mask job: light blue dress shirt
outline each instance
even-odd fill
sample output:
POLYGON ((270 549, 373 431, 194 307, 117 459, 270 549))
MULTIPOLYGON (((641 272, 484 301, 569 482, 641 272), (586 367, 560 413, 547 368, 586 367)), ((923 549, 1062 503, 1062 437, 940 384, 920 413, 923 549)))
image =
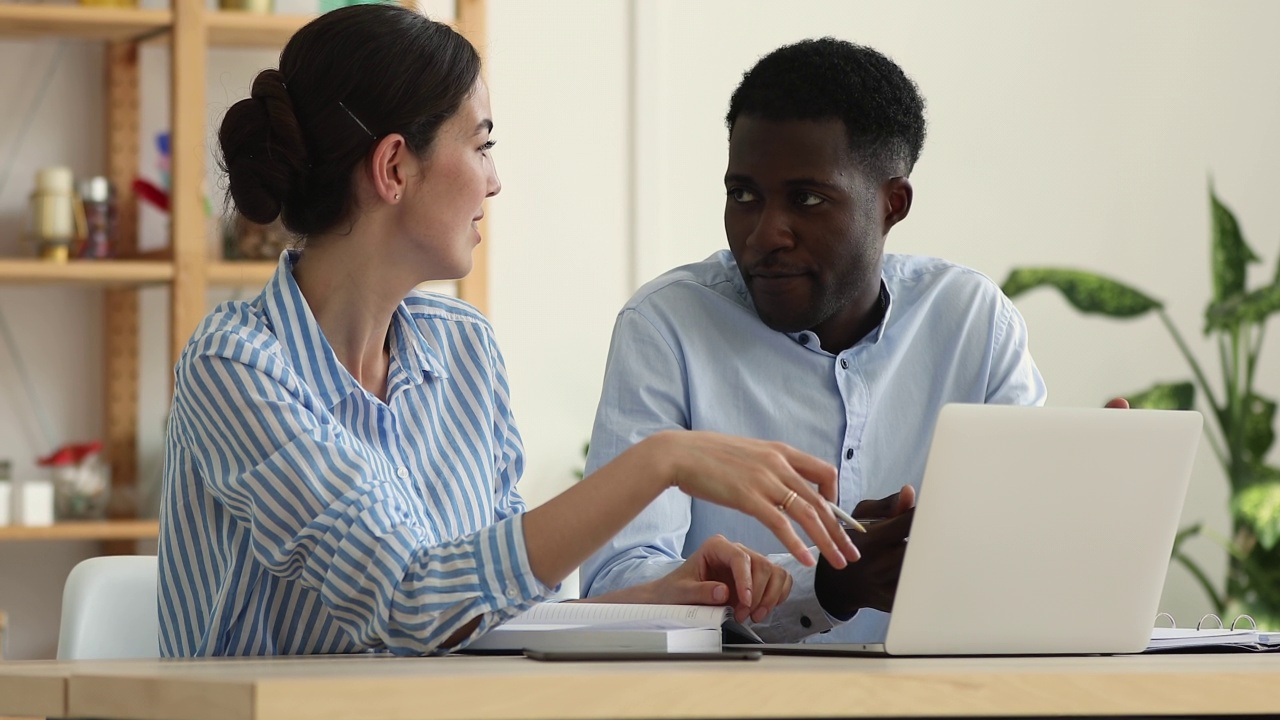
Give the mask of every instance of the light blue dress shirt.
POLYGON ((527 563, 521 512, 525 506, 515 487, 523 466, 523 447, 511 414, 505 368, 488 322, 474 308, 454 298, 414 293, 395 311, 389 336, 390 362, 386 403, 364 389, 338 361, 292 277, 299 253, 289 250, 261 294, 250 302, 220 304, 200 325, 179 360, 166 447, 159 547, 160 650, 164 656, 342 653, 382 650, 402 654, 430 653, 474 617, 482 618, 473 638, 546 597, 550 590, 535 579, 527 563))
MULTIPOLYGON (((586 467, 591 473, 646 436, 665 429, 708 430, 787 443, 827 461, 839 469, 839 505, 850 512, 860 500, 887 497, 907 483, 919 488, 936 415, 949 402, 1043 405, 1045 385, 1029 353, 1025 322, 996 284, 979 272, 933 258, 888 254, 884 258, 881 287, 889 308, 880 326, 837 356, 823 350, 813 332, 781 333, 770 329, 759 320, 731 253, 725 249, 702 262, 674 269, 642 287, 618 314, 586 467)), ((745 514, 691 498, 671 488, 581 567, 582 594, 597 595, 651 580, 670 572, 715 533, 768 554, 794 576, 791 598, 753 628, 767 641, 870 642, 883 640, 888 615, 866 608, 844 624, 824 612, 813 593, 814 571, 799 564, 763 525, 745 514)))

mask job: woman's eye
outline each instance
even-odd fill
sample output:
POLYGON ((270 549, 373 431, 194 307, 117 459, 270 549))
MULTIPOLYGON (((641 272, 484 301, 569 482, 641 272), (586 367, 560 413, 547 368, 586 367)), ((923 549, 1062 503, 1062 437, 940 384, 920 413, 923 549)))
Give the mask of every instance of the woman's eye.
POLYGON ((480 151, 483 152, 487 152, 493 148, 496 144, 496 140, 489 140, 481 146, 480 151))
POLYGON ((745 203, 754 201, 756 199, 754 193, 744 188, 730 188, 728 191, 728 196, 737 203, 745 203))

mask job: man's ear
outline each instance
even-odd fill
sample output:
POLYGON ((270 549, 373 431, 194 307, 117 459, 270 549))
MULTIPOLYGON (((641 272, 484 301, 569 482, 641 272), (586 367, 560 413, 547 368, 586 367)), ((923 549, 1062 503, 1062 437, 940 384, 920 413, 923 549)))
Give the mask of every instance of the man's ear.
POLYGON ((890 229, 899 222, 906 218, 911 208, 913 197, 913 188, 908 177, 899 176, 887 179, 882 191, 884 206, 884 212, 883 233, 887 235, 890 229))

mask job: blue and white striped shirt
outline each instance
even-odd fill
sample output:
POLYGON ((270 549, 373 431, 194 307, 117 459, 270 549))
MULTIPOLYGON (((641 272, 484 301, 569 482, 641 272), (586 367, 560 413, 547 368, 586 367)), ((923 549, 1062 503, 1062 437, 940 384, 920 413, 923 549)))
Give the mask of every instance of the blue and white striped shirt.
MULTIPOLYGON (((664 429, 686 428, 781 441, 828 461, 839 469, 839 504, 850 512, 860 500, 886 497, 908 483, 919 489, 937 414, 947 402, 1042 405, 1047 390, 1029 352, 1027 331, 1022 317, 995 283, 976 271, 934 258, 885 254, 881 282, 889 306, 879 327, 837 355, 825 351, 813 332, 785 333, 769 329, 759 318, 732 254, 726 249, 701 262, 674 269, 640 288, 617 318, 586 468, 591 473, 643 438, 664 429)), ((845 624, 826 614, 813 591, 814 570, 798 564, 766 527, 750 516, 668 490, 581 566, 583 595, 598 595, 652 580, 671 571, 715 533, 768 554, 794 576, 791 596, 754 629, 767 640, 777 642, 882 642, 888 615, 866 608, 845 624)))
POLYGON ((387 650, 398 654, 430 653, 474 617, 482 618, 473 638, 545 598, 550 592, 530 571, 524 541, 521 500, 515 486, 523 467, 523 447, 511 413, 505 368, 488 322, 472 307, 453 298, 414 293, 394 313, 389 336, 390 360, 386 404, 364 389, 337 360, 292 276, 299 252, 283 253, 276 274, 253 302, 221 304, 204 320, 180 357, 167 436, 159 549, 160 650, 163 656, 302 654, 387 650))

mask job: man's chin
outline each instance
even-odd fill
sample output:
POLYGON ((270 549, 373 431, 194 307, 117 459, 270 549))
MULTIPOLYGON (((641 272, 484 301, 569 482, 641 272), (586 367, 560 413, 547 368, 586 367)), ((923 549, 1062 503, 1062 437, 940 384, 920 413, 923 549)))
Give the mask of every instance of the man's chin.
POLYGON ((763 323, 772 330, 785 333, 798 333, 807 330, 814 325, 806 320, 792 316, 784 316, 770 313, 760 312, 758 308, 758 315, 763 323))

